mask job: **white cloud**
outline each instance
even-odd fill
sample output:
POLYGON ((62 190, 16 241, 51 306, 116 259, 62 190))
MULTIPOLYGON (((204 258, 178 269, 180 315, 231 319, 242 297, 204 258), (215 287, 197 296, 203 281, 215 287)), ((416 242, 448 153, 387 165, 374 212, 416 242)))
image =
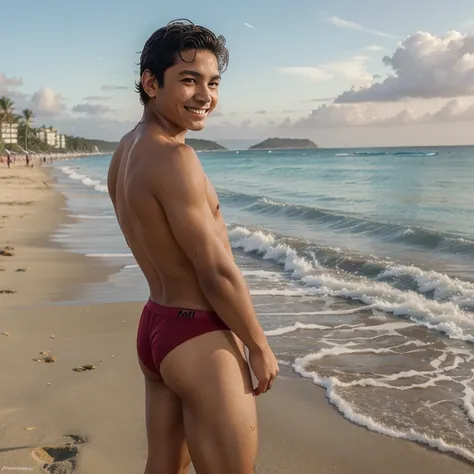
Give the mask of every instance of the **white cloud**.
POLYGON ((440 110, 433 114, 432 113, 432 118, 442 122, 467 121, 474 121, 474 104, 463 106, 458 99, 453 99, 446 103, 440 110))
POLYGON ((412 98, 449 98, 474 95, 474 36, 463 35, 455 31, 447 33, 443 38, 424 32, 418 32, 410 36, 400 44, 393 55, 384 57, 383 62, 392 68, 393 73, 380 82, 358 90, 346 91, 337 98, 335 102, 342 103, 396 101, 412 98))
POLYGON ((53 116, 59 114, 66 109, 64 102, 64 98, 60 95, 48 88, 42 88, 34 93, 31 99, 31 104, 34 111, 36 115, 47 116, 53 116))
POLYGON ((374 35, 393 39, 397 39, 397 37, 387 33, 380 31, 368 28, 360 24, 347 20, 341 18, 337 16, 334 16, 327 19, 327 22, 335 26, 340 28, 349 29, 370 34, 374 35))
POLYGON ((319 98, 311 99, 303 101, 304 103, 313 102, 323 103, 326 102, 333 102, 335 98, 336 97, 323 97, 319 98))
POLYGON ((350 127, 367 125, 376 121, 376 116, 373 107, 364 104, 352 105, 332 105, 323 105, 311 111, 308 117, 301 119, 294 123, 294 127, 304 129, 342 127, 350 127))
POLYGON ((76 104, 72 109, 73 112, 79 113, 83 113, 87 115, 99 115, 111 111, 110 107, 102 105, 103 104, 96 104, 84 103, 82 104, 76 104))
POLYGON ((349 60, 335 61, 322 66, 322 67, 331 72, 336 76, 341 77, 356 83, 372 83, 372 76, 367 69, 367 58, 362 56, 355 56, 349 60))
POLYGON ((113 98, 109 96, 101 96, 93 95, 84 98, 85 101, 105 101, 110 100, 113 98))
POLYGON ((365 103, 353 104, 337 104, 323 105, 315 109, 306 117, 299 120, 294 123, 295 128, 307 130, 326 128, 351 127, 379 127, 430 124, 474 121, 474 103, 464 105, 458 100, 451 100, 435 111, 423 113, 417 112, 410 107, 406 107, 398 111, 390 111, 386 112, 384 107, 378 105, 365 103))
MULTIPOLYGON (((99 138, 107 140, 117 140, 137 124, 134 122, 117 120, 118 114, 113 119, 96 116, 111 110, 103 104, 96 104, 82 103, 72 108, 82 112, 85 115, 69 114, 63 96, 46 87, 40 89, 32 95, 27 95, 20 90, 24 80, 17 77, 9 77, 5 74, 0 72, 0 95, 6 95, 14 101, 16 114, 25 108, 31 109, 35 112, 34 123, 36 127, 41 124, 52 125, 63 133, 90 138, 99 138)), ((106 100, 106 96, 91 96, 89 100, 106 100)), ((104 86, 108 90, 119 89, 124 86, 104 86)), ((134 112, 130 112, 127 117, 133 116, 134 112)))
POLYGON ((18 88, 23 85, 23 79, 16 77, 9 77, 5 74, 0 72, 0 96, 7 96, 13 100, 20 99, 24 98, 24 95, 18 88))
POLYGON ((0 73, 0 88, 2 88, 17 87, 23 85, 23 81, 21 78, 15 77, 7 77, 5 73, 0 73))
POLYGON ((257 30, 257 28, 252 25, 248 23, 244 23, 245 26, 253 30, 257 30))
POLYGON ((338 77, 349 81, 353 84, 359 86, 370 84, 373 82, 373 77, 367 69, 367 64, 368 58, 361 56, 355 56, 347 60, 335 61, 313 67, 300 67, 296 66, 279 68, 279 71, 284 74, 298 76, 309 80, 313 82, 324 82, 338 77))

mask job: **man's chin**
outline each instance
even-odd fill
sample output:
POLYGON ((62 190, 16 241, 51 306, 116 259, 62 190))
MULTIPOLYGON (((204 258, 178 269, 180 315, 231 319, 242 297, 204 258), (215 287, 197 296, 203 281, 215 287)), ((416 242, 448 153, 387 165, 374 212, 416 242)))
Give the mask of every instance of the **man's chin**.
POLYGON ((205 128, 205 122, 203 121, 199 121, 201 122, 193 122, 189 124, 186 128, 191 131, 199 131, 205 128))

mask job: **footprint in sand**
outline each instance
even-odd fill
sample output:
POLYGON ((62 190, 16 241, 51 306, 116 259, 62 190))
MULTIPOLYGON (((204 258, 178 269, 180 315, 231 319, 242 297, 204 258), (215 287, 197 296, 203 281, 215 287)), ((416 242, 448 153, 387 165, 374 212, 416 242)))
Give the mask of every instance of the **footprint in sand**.
POLYGON ((6 246, 2 249, 0 249, 0 255, 5 256, 14 256, 14 248, 10 246, 6 246))
POLYGON ((32 359, 33 361, 38 362, 53 363, 57 360, 55 356, 51 356, 50 353, 50 351, 41 351, 40 354, 43 357, 39 358, 36 358, 32 359))
POLYGON ((40 463, 43 470, 48 473, 55 474, 73 474, 76 468, 78 452, 78 448, 72 443, 67 443, 69 444, 62 445, 38 448, 32 451, 33 457, 40 463))
POLYGON ((97 367, 94 365, 89 364, 82 366, 71 369, 77 372, 82 372, 90 370, 93 370, 97 367))
POLYGON ((60 445, 49 446, 33 449, 32 454, 33 458, 40 463, 44 472, 52 474, 75 474, 79 451, 77 445, 84 444, 87 440, 81 436, 75 435, 66 435, 70 438, 72 438, 73 442, 60 445))

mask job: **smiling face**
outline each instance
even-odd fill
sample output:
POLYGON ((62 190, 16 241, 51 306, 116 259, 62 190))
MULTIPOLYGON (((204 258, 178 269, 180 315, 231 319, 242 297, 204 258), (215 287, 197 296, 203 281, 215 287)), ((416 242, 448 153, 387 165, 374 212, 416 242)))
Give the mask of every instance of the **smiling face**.
POLYGON ((203 130, 206 119, 215 108, 218 101, 218 92, 220 77, 216 56, 208 51, 187 50, 181 53, 182 58, 178 57, 175 64, 166 70, 164 74, 163 87, 159 88, 157 78, 149 71, 144 72, 142 78, 142 84, 150 99, 148 105, 152 107, 157 114, 178 129, 196 131, 203 130))

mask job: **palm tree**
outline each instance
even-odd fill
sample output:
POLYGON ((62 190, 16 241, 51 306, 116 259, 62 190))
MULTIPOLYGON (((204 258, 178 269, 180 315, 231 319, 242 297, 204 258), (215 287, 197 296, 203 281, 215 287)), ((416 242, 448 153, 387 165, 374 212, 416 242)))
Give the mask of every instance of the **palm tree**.
POLYGON ((25 125, 25 150, 28 150, 28 137, 29 131, 34 115, 33 111, 32 111, 28 109, 24 109, 22 113, 23 113, 23 121, 25 125))
POLYGON ((14 105, 13 101, 7 97, 6 96, 2 96, 1 98, 0 96, 0 120, 3 121, 4 119, 8 120, 13 113, 14 105))
POLYGON ((13 117, 14 104, 12 100, 5 96, 1 96, 3 97, 0 97, 0 121, 4 121, 9 122, 13 117))
POLYGON ((11 133, 11 124, 13 120, 14 116, 13 112, 14 108, 14 102, 6 96, 2 96, 0 99, 0 125, 5 122, 10 124, 10 135, 11 133))

